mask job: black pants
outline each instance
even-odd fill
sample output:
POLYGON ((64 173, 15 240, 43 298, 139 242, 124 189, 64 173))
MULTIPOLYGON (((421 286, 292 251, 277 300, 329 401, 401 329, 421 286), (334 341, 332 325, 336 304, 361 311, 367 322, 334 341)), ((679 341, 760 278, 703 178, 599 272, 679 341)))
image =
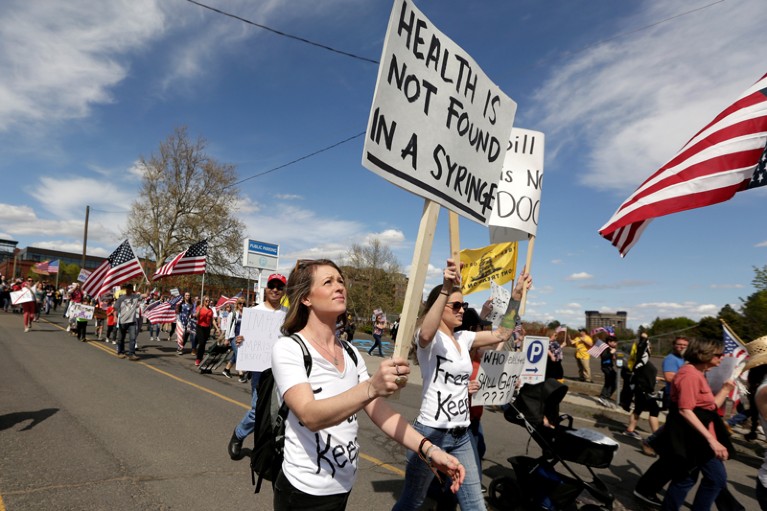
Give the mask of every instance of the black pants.
POLYGON ((86 336, 87 322, 85 321, 77 321, 76 324, 77 337, 81 340, 85 340, 86 336))
POLYGON ((206 343, 210 336, 211 326, 206 327, 198 325, 196 329, 196 360, 200 362, 204 358, 206 343))
POLYGON ((602 371, 604 375, 604 383, 600 395, 604 399, 610 399, 617 387, 617 374, 613 367, 602 367, 602 371))
POLYGON ((300 510, 315 511, 342 511, 346 509, 349 493, 316 496, 305 493, 297 489, 287 480, 281 470, 274 484, 274 491, 273 510, 278 511, 300 510))

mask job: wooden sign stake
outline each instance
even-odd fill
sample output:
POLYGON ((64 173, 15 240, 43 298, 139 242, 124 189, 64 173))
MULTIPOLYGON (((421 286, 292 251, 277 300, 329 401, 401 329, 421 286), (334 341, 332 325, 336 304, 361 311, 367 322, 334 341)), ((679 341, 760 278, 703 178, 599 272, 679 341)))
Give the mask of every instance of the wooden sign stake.
MULTIPOLYGON (((531 235, 529 237, 529 242, 527 248, 527 252, 525 268, 525 272, 529 274, 531 273, 531 266, 533 250, 534 250, 535 236, 531 235)), ((519 315, 522 316, 524 315, 526 306, 527 288, 523 287, 521 302, 520 304, 519 315)))

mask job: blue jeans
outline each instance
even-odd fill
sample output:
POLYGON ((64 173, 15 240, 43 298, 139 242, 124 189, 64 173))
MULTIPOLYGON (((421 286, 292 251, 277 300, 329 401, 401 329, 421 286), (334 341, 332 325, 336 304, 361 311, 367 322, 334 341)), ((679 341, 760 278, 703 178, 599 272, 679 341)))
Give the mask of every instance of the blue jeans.
POLYGON ((150 338, 159 338, 160 332, 160 323, 150 323, 149 330, 150 338))
MULTIPOLYGON (((481 484, 473 445, 468 431, 458 438, 448 432, 423 425, 416 421, 414 428, 444 450, 457 458, 464 467, 466 473, 464 481, 456 495, 461 511, 478 510, 486 510, 484 499, 481 490, 481 484)), ((434 475, 429 468, 414 451, 408 450, 405 483, 401 494, 393 509, 394 511, 413 510, 420 509, 434 475)))
POLYGON ((662 511, 678 511, 684 503, 686 495, 695 484, 699 471, 704 474, 693 501, 692 510, 710 510, 719 494, 726 486, 727 480, 726 472, 723 462, 713 457, 708 461, 692 470, 686 477, 672 480, 666 492, 662 507, 662 511))
POLYGON ((137 331, 137 327, 136 323, 128 323, 119 325, 119 330, 120 334, 117 343, 117 353, 121 354, 125 352, 125 342, 126 334, 129 338, 128 356, 135 355, 137 331))
POLYGON ((251 391, 252 397, 251 404, 251 408, 244 416, 235 429, 235 434, 240 441, 244 440, 249 435, 255 430, 255 421, 256 405, 258 400, 257 387, 261 376, 261 372, 251 372, 251 391))
POLYGON ((375 348, 378 347, 379 355, 381 357, 383 357, 381 335, 375 334, 373 334, 374 342, 374 343, 368 352, 370 356, 371 355, 375 348))
MULTIPOLYGON (((229 343, 232 350, 232 356, 230 360, 230 362, 233 366, 236 362, 237 360, 237 353, 238 349, 236 341, 236 337, 233 337, 229 339, 229 343)), ((253 403, 253 409, 255 409, 255 400, 253 403)), ((255 390, 253 390, 253 393, 255 393, 255 390)))

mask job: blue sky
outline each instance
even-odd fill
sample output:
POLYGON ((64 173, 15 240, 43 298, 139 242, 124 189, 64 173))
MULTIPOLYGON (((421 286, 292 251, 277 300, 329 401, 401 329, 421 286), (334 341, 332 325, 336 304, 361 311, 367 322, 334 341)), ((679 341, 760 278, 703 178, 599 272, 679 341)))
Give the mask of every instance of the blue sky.
MULTIPOLYGON (((490 1, 421 0, 416 4, 437 27, 470 54, 496 84, 518 103, 515 126, 541 131, 546 134, 546 156, 540 220, 533 261, 534 289, 529 293, 526 320, 559 321, 574 327, 584 324, 583 310, 627 311, 633 329, 658 317, 715 315, 720 308, 752 293, 753 266, 763 266, 767 257, 767 235, 760 221, 767 189, 743 192, 727 203, 656 219, 624 260, 597 232, 634 188, 673 155, 685 141, 767 71, 764 64, 767 13, 761 0, 622 2, 608 0, 490 1)), ((247 178, 365 131, 378 66, 284 38, 180 0, 46 1, 4 0, 0 28, 0 164, 0 237, 18 240, 20 245, 81 251, 85 205, 90 205, 89 253, 106 256, 119 243, 126 213, 139 188, 138 157, 149 156, 177 125, 207 139, 209 153, 220 161, 235 164, 240 178, 247 178)), ((341 260, 348 246, 378 236, 408 269, 424 200, 393 186, 361 166, 362 137, 331 150, 242 184, 242 201, 232 205, 247 227, 248 237, 281 245, 281 267, 287 271, 296 258, 325 256, 341 260)), ((392 3, 362 0, 212 1, 208 4, 264 25, 378 61, 392 3)), ((427 286, 435 285, 448 252, 447 211, 441 211, 427 286)), ((461 219, 461 246, 474 249, 488 244, 487 227, 461 219)), ((479 292, 466 298, 478 306, 488 295, 479 292)))

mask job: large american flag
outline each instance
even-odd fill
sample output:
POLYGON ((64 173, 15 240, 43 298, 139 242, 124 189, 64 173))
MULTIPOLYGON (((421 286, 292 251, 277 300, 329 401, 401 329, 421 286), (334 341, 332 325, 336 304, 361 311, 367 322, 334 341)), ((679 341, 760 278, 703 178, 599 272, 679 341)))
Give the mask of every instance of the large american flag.
POLYGON ((162 302, 156 302, 150 305, 145 312, 144 317, 153 324, 160 323, 171 323, 176 321, 176 306, 183 299, 183 295, 180 295, 168 301, 162 302))
POLYGON ((125 240, 101 265, 88 276, 82 286, 82 290, 85 294, 93 297, 97 297, 111 290, 113 287, 138 277, 144 276, 144 272, 138 259, 134 253, 128 240, 125 240))
POLYGON ((172 275, 198 274, 205 273, 207 253, 207 240, 203 240, 193 245, 173 258, 172 260, 161 267, 153 276, 153 280, 157 280, 164 277, 172 275))
MULTIPOLYGON (((732 374, 728 377, 739 382, 738 378, 742 372, 748 357, 748 352, 743 342, 724 320, 721 320, 723 329, 724 351, 725 356, 735 358, 734 368, 732 374)), ((739 400, 741 393, 738 385, 731 392, 729 396, 733 401, 739 400)))
POLYGON ((618 209, 609 221, 599 230, 600 234, 618 248, 622 257, 634 246, 651 220, 657 217, 723 202, 730 199, 738 192, 767 184, 765 172, 765 153, 767 149, 767 75, 765 75, 700 131, 667 163, 646 180, 618 209))

